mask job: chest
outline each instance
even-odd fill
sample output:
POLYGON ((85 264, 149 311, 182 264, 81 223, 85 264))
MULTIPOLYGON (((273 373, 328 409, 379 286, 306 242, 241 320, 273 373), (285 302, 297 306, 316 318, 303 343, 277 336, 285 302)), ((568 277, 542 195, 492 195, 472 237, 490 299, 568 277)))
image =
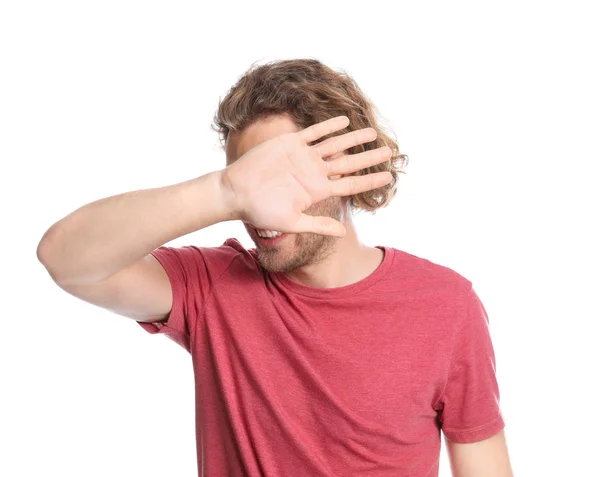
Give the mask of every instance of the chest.
MULTIPOLYGON (((333 428, 338 435, 355 434, 362 435, 403 432, 411 432, 418 427, 419 418, 432 424, 436 414, 432 407, 444 384, 447 362, 445 342, 448 338, 443 326, 446 310, 439 304, 432 306, 419 300, 395 301, 375 297, 371 300, 338 301, 308 300, 286 301, 268 300, 250 294, 218 302, 205 317, 206 345, 210 351, 215 372, 230 402, 253 408, 252 412, 260 412, 259 408, 267 406, 312 429, 323 427, 326 434, 333 428)), ((265 410, 263 415, 273 417, 273 413, 265 410)))

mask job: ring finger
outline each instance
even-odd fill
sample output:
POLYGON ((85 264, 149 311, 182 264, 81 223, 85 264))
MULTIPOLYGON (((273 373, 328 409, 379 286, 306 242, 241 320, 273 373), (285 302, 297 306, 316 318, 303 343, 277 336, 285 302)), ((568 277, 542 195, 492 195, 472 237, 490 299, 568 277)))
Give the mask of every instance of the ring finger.
POLYGON ((373 165, 381 163, 389 160, 392 154, 392 150, 387 146, 383 146, 379 148, 355 154, 347 154, 325 162, 328 176, 348 174, 357 171, 367 168, 373 165))
POLYGON ((322 142, 313 146, 322 157, 327 157, 346 150, 357 145, 375 140, 377 136, 377 131, 373 128, 366 128, 358 130, 352 131, 345 134, 329 138, 322 142))

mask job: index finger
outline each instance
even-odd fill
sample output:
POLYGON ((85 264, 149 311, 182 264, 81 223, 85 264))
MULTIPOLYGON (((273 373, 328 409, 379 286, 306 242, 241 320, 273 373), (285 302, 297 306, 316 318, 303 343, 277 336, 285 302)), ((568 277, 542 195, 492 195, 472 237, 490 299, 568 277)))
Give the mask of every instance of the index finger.
POLYGON ((299 130, 300 137, 308 143, 312 142, 328 134, 338 131, 347 127, 350 122, 348 116, 338 116, 315 124, 308 127, 300 131, 299 130))

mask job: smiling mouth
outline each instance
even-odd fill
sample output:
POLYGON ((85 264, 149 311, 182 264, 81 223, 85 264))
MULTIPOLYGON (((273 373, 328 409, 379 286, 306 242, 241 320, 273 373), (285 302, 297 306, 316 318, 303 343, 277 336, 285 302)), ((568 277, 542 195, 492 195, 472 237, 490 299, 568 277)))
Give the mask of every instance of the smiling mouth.
POLYGON ((270 237, 261 237, 258 233, 258 229, 252 226, 252 230, 256 238, 256 242, 260 245, 269 247, 270 246, 274 246, 284 239, 289 234, 285 233, 282 233, 276 236, 270 237))
MULTIPOLYGON (((258 237, 259 235, 259 231, 262 231, 263 233, 267 231, 266 229, 259 229, 255 227, 252 225, 250 225, 250 227, 258 237)), ((275 232, 282 236, 283 232, 275 231, 268 231, 271 232, 275 232)), ((264 236, 263 238, 265 238, 264 236)))

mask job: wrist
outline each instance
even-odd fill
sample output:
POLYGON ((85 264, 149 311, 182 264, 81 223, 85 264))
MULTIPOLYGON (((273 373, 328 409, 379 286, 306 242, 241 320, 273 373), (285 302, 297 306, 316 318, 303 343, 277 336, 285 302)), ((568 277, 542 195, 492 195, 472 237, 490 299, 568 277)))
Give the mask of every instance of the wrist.
POLYGON ((221 215, 223 217, 223 221, 236 220, 242 220, 234 189, 233 191, 226 169, 211 172, 213 175, 213 181, 215 193, 215 199, 221 215))

